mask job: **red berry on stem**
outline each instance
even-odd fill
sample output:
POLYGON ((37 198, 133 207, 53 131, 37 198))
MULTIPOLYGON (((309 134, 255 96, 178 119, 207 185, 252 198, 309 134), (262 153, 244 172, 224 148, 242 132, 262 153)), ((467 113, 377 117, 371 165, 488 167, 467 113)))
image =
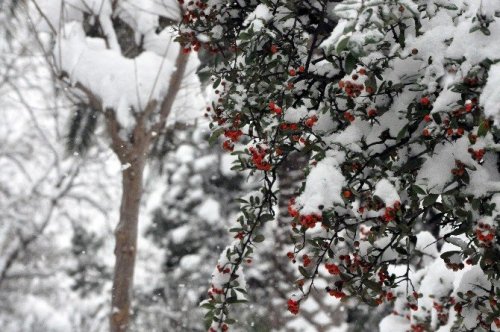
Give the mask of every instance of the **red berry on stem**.
POLYGON ((375 117, 377 114, 377 110, 375 109, 369 109, 368 112, 368 116, 371 117, 375 117))
POLYGON ((300 305, 298 301, 295 301, 291 299, 290 298, 287 302, 288 307, 288 311, 295 315, 298 314, 300 305))
POLYGON ((274 101, 270 101, 269 104, 269 109, 272 111, 275 109, 276 105, 274 101))

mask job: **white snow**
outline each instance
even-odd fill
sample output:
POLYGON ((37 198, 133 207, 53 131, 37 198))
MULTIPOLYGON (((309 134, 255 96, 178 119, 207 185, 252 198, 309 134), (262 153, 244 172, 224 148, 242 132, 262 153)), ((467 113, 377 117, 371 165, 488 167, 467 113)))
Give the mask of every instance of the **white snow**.
POLYGON ((129 129, 135 124, 134 113, 142 112, 151 100, 160 100, 168 88, 170 74, 174 69, 172 62, 168 59, 163 58, 152 52, 144 52, 135 59, 128 59, 112 50, 91 48, 80 25, 77 23, 67 24, 64 34, 54 48, 54 53, 58 67, 67 74, 75 85, 81 84, 86 87, 102 102, 103 108, 112 108, 117 114, 117 118, 122 126, 129 129))
POLYGON ((495 125, 500 125, 500 64, 493 64, 488 73, 488 79, 483 91, 480 97, 480 104, 484 107, 484 111, 486 115, 491 117, 495 121, 495 125))
POLYGON ((252 13, 248 15, 243 25, 247 26, 251 23, 255 24, 254 25, 254 30, 259 30, 263 27, 263 23, 265 23, 270 20, 273 16, 268 7, 264 4, 259 4, 252 13), (254 21, 256 20, 260 20, 260 22, 258 23, 254 21))
POLYGON ((304 192, 297 198, 297 204, 302 207, 301 214, 306 215, 316 213, 320 213, 319 206, 323 205, 325 209, 331 208, 335 204, 343 204, 343 200, 341 196, 342 189, 344 185, 345 179, 339 168, 340 162, 344 157, 341 152, 337 152, 337 158, 328 157, 318 162, 317 165, 312 168, 310 173, 307 178, 304 192))
POLYGON ((376 184, 375 188, 374 195, 377 196, 382 199, 386 206, 392 207, 396 201, 400 202, 401 200, 399 195, 396 189, 392 183, 388 180, 386 179, 382 179, 376 184))
POLYGON ((200 205, 197 212, 200 217, 205 219, 206 220, 210 223, 215 223, 219 222, 221 218, 220 213, 220 203, 215 200, 211 198, 208 198, 200 205))

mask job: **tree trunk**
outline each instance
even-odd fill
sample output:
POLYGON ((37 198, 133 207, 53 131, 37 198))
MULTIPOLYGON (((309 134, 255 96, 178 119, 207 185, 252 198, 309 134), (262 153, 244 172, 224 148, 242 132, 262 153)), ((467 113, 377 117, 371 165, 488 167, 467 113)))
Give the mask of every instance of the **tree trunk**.
POLYGON ((180 51, 176 61, 176 70, 172 75, 168 91, 160 106, 159 113, 159 120, 147 131, 146 124, 148 118, 157 108, 156 100, 149 103, 138 118, 137 123, 130 137, 130 142, 124 142, 119 136, 120 126, 113 110, 106 110, 107 125, 112 141, 112 148, 122 164, 129 166, 122 172, 122 197, 120 211, 120 219, 115 231, 115 266, 112 291, 112 310, 110 318, 110 332, 123 332, 127 331, 130 319, 134 269, 137 248, 138 226, 138 218, 142 193, 144 167, 153 138, 152 132, 158 133, 164 130, 167 118, 172 108, 183 79, 189 57, 180 51))
POLYGON ((142 189, 143 173, 145 162, 145 154, 141 153, 136 155, 134 159, 128 161, 130 165, 122 174, 122 188, 123 188, 120 211, 120 219, 115 231, 115 254, 116 258, 112 291, 112 312, 110 322, 110 328, 111 332, 123 332, 127 330, 130 321, 133 278, 136 254, 138 229, 138 219, 142 189))

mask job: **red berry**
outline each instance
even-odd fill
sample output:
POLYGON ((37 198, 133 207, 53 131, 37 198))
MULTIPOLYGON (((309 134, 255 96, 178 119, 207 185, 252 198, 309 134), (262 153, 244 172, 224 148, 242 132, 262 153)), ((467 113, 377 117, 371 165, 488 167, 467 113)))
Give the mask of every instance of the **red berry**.
POLYGON ((276 105, 274 102, 275 101, 270 101, 269 104, 269 109, 272 111, 275 109, 276 105))
POLYGON ((277 53, 279 49, 278 46, 273 44, 271 47, 271 53, 273 54, 277 53))
POLYGON ((227 140, 223 142, 223 149, 227 151, 232 152, 234 150, 234 146, 231 141, 232 140, 227 140))
POLYGON ((339 265, 337 265, 333 263, 326 263, 325 266, 329 273, 333 275, 338 275, 340 274, 340 270, 338 266, 339 265))
POLYGON ((291 313, 295 315, 298 314, 300 305, 298 301, 295 301, 291 299, 290 299, 287 301, 288 309, 291 313))
POLYGON ((298 69, 299 72, 301 73, 305 72, 305 67, 301 65, 298 69))
POLYGON ((371 117, 375 117, 377 114, 377 110, 375 109, 369 109, 368 112, 368 116, 371 117))
POLYGON ((355 117, 349 112, 345 112, 343 116, 345 120, 350 121, 348 122, 353 122, 355 119, 355 117))
POLYGON ((298 217, 299 214, 294 205, 295 203, 295 199, 293 198, 291 198, 288 205, 288 211, 291 217, 296 218, 294 217, 298 217))
POLYGON ((296 72, 295 69, 290 69, 289 71, 289 75, 292 76, 296 76, 296 72))
POLYGON ((347 296, 344 292, 335 290, 330 290, 329 293, 330 295, 341 299, 347 296))
POLYGON ((424 116, 424 121, 426 122, 430 122, 432 121, 432 117, 428 114, 424 116))
POLYGON ((311 260, 308 255, 303 255, 303 266, 306 267, 311 263, 311 260))
POLYGON ((314 125, 318 120, 317 116, 315 115, 314 115, 310 117, 305 121, 305 125, 310 128, 312 128, 314 125))
POLYGON ((428 106, 430 103, 430 99, 427 97, 422 97, 420 101, 420 103, 424 106, 428 106))
POLYGON ((224 132, 224 136, 228 138, 232 141, 235 142, 239 140, 239 139, 243 134, 244 133, 240 130, 227 130, 224 132))

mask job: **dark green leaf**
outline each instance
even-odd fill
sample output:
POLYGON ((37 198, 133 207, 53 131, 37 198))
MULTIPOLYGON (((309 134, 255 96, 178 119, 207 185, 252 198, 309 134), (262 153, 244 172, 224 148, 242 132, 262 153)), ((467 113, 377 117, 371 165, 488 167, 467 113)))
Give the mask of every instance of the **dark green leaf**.
POLYGON ((265 239, 264 235, 260 234, 256 235, 253 239, 253 242, 259 243, 264 241, 265 239))
POLYGON ((439 196, 440 195, 434 194, 429 194, 423 201, 423 206, 426 207, 433 205, 436 201, 439 196))

